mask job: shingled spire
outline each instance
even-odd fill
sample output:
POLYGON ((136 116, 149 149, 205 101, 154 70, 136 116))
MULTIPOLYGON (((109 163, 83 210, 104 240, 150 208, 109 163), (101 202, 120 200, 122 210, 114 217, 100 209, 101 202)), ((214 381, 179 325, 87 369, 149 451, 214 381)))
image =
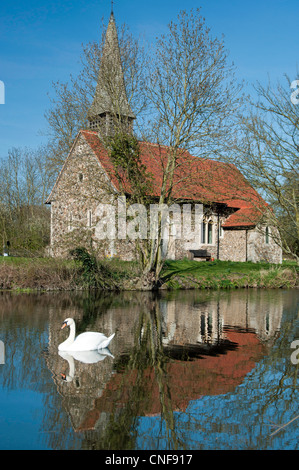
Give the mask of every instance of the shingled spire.
POLYGON ((133 121, 136 118, 129 104, 126 92, 124 76, 121 59, 117 31, 113 11, 112 11, 107 29, 96 89, 93 102, 88 112, 89 127, 93 130, 97 130, 105 136, 113 135, 117 126, 121 126, 121 129, 131 133, 133 121))

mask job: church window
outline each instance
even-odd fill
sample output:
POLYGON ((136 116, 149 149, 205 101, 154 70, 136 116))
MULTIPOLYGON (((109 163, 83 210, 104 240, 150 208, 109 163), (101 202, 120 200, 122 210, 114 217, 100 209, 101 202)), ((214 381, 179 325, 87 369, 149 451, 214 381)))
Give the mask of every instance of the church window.
POLYGON ((213 242, 213 226, 212 222, 209 222, 208 225, 208 244, 212 244, 213 242))
POLYGON ((220 222, 219 227, 219 238, 223 238, 224 234, 222 225, 221 224, 220 222))
POLYGON ((206 224, 204 221, 202 224, 202 235, 201 240, 202 244, 205 244, 206 242, 206 224))
POLYGON ((78 178, 79 182, 82 182, 83 180, 83 173, 79 173, 78 178))

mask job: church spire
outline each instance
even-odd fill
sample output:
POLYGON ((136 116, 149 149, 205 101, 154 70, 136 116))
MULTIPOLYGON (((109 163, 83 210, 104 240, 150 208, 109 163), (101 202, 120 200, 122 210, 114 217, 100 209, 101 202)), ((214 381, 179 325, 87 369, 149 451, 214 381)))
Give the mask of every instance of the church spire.
POLYGON ((98 130, 105 135, 112 135, 115 131, 115 127, 119 124, 128 131, 131 131, 133 122, 135 116, 130 107, 126 93, 124 76, 122 66, 117 31, 113 11, 113 2, 110 18, 107 29, 98 78, 95 95, 91 106, 88 112, 87 117, 89 121, 89 127, 94 130, 98 130))

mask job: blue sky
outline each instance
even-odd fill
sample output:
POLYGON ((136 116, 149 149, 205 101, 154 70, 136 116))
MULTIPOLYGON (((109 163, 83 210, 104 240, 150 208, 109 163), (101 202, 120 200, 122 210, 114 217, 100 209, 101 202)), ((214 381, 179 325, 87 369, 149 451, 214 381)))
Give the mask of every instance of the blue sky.
MULTIPOLYGON (((110 0, 54 0, 14 0, 14 2, 2 2, 0 12, 0 79, 5 85, 5 104, 0 104, 0 157, 5 156, 9 147, 36 147, 45 140, 40 134, 46 127, 44 112, 49 106, 48 94, 51 90, 53 80, 67 81, 70 74, 76 74, 80 68, 78 63, 82 44, 99 39, 102 16, 106 22, 110 13, 110 0)), ((165 31, 168 23, 175 18, 181 9, 202 8, 202 13, 213 34, 219 37, 223 34, 226 46, 230 53, 230 59, 236 64, 238 77, 252 83, 259 81, 266 82, 268 74, 273 82, 283 79, 284 72, 296 80, 299 63, 298 47, 299 43, 299 0, 253 0, 246 2, 238 0, 171 0, 144 2, 133 0, 115 0, 114 13, 118 24, 126 23, 135 36, 143 34, 150 39, 165 31)))

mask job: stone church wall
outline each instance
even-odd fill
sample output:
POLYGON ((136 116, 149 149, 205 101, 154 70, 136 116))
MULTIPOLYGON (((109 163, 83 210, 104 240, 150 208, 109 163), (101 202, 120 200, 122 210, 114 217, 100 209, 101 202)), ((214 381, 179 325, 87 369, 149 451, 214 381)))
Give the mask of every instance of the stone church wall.
POLYGON ((51 242, 52 249, 55 256, 65 256, 71 248, 82 245, 93 244, 93 227, 96 221, 95 218, 96 208, 99 203, 108 202, 112 199, 111 190, 111 185, 98 162, 96 157, 82 137, 81 137, 70 154, 61 172, 51 205, 52 219, 51 242))
POLYGON ((274 227, 269 227, 269 235, 266 240, 265 231, 266 227, 259 227, 255 229, 248 232, 248 260, 253 262, 264 261, 278 264, 282 264, 282 250, 275 241, 275 239, 278 235, 277 231, 274 227))
MULTIPOLYGON (((223 230, 223 235, 219 237, 219 245, 218 247, 217 228, 214 224, 213 244, 200 244, 197 249, 205 250, 210 254, 212 258, 227 261, 243 262, 248 261, 256 262, 263 261, 278 264, 282 263, 282 250, 277 244, 271 236, 271 227, 268 242, 267 244, 264 229, 238 230, 223 230)), ((185 247, 184 240, 176 240, 175 255, 176 259, 190 258, 190 253, 185 247)))
POLYGON ((98 204, 113 204, 115 197, 115 191, 97 159, 82 136, 70 154, 62 170, 51 204, 51 250, 53 256, 67 257, 71 249, 81 246, 91 249, 101 258, 117 257, 121 259, 130 261, 135 259, 135 245, 129 240, 118 240, 98 239, 96 235, 96 226, 98 222, 97 210, 98 204))
POLYGON ((219 259, 226 261, 230 260, 231 261, 242 262, 246 261, 246 230, 223 230, 223 237, 220 238, 219 255, 219 259))
MULTIPOLYGON (((117 194, 98 160, 83 137, 81 136, 74 146, 62 170, 51 201, 51 249, 54 256, 68 256, 70 250, 79 246, 83 246, 96 252, 100 258, 113 257, 129 261, 136 259, 135 241, 129 239, 119 240, 117 236, 112 240, 101 240, 97 235, 97 225, 99 221, 97 210, 99 204, 114 204, 117 194)), ((208 250, 212 258, 223 260, 242 261, 249 260, 255 262, 262 260, 281 264, 281 250, 275 243, 270 234, 267 244, 265 240, 265 234, 258 230, 222 230, 218 241, 218 229, 217 216, 211 213, 209 219, 212 223, 213 236, 211 244, 199 244, 198 249, 208 250)), ((167 258, 174 259, 190 258, 190 251, 186 249, 184 239, 170 241, 167 258)))

